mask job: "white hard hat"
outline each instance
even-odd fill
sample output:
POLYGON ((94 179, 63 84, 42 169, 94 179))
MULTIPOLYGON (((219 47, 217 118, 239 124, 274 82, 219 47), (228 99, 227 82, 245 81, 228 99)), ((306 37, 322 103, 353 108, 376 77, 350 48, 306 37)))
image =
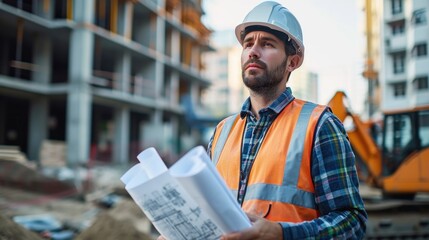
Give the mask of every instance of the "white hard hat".
MULTIPOLYGON (((243 40, 242 35, 247 27, 252 26, 264 26, 274 30, 276 30, 286 34, 293 42, 296 49, 298 55, 300 55, 300 62, 298 63, 298 67, 302 64, 304 57, 304 48, 302 32, 299 22, 296 18, 288 9, 284 7, 280 4, 276 2, 271 1, 267 1, 258 5, 251 10, 247 15, 243 21, 243 23, 239 24, 235 29, 235 33, 238 40, 241 45, 243 40)), ((288 39, 284 40, 288 42, 288 39)))

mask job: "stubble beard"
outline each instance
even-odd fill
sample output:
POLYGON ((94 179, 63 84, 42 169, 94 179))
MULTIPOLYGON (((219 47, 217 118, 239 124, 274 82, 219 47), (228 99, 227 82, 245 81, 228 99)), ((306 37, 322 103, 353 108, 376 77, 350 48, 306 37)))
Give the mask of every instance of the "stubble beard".
POLYGON ((278 86, 283 80, 286 69, 287 57, 281 63, 271 70, 268 69, 266 64, 261 61, 257 60, 250 60, 246 62, 243 66, 242 74, 242 78, 245 85, 247 87, 256 94, 269 98, 274 96, 277 90, 278 86), (248 71, 248 75, 246 76, 244 68, 250 63, 255 63, 261 66, 263 68, 260 70, 252 70, 248 71), (262 70, 263 72, 258 75, 258 72, 262 70))

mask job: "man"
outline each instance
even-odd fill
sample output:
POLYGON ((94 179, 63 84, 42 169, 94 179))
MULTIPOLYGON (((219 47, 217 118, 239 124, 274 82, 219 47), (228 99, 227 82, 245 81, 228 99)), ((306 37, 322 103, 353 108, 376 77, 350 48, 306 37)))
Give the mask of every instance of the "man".
POLYGON ((250 95, 244 104, 240 114, 232 116, 219 123, 208 147, 209 153, 218 170, 253 223, 252 227, 243 231, 224 235, 221 239, 304 239, 308 238, 333 239, 361 239, 364 235, 367 217, 358 188, 358 180, 354 163, 355 159, 342 123, 326 107, 295 99, 287 85, 291 72, 300 67, 304 57, 304 48, 300 24, 289 10, 274 2, 263 2, 250 11, 243 23, 237 26, 235 32, 238 40, 243 48, 241 59, 243 83, 248 87, 250 95))

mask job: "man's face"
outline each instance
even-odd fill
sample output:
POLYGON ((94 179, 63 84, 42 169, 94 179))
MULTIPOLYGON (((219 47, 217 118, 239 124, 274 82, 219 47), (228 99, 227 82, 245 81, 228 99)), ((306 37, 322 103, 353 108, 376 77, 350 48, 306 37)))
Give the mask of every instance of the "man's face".
POLYGON ((280 83, 285 79, 284 83, 286 83, 286 71, 287 57, 285 51, 285 47, 283 42, 272 34, 262 31, 253 31, 246 35, 243 41, 243 48, 241 61, 242 67, 242 75, 244 84, 254 92, 263 94, 263 93, 268 92, 274 88, 278 87, 280 83))

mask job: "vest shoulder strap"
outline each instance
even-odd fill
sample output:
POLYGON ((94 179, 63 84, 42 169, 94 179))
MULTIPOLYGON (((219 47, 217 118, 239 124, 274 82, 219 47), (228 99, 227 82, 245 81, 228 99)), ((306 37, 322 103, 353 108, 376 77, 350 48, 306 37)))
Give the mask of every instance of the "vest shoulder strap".
POLYGON ((238 116, 238 114, 235 114, 230 116, 225 119, 225 123, 221 130, 220 134, 214 149, 212 161, 213 161, 214 165, 216 165, 219 160, 219 158, 224 146, 227 139, 230 131, 233 125, 235 120, 238 116))

